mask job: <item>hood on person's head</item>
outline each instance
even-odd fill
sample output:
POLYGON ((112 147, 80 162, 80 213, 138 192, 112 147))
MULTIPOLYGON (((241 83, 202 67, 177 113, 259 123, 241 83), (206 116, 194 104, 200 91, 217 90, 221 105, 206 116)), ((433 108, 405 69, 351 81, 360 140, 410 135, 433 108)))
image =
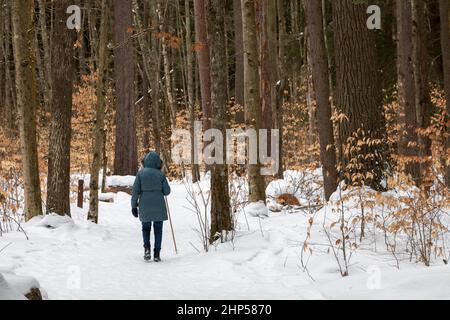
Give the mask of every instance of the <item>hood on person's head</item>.
POLYGON ((157 152, 153 152, 153 151, 149 153, 148 153, 145 158, 144 161, 144 167, 147 168, 151 168, 160 170, 162 166, 162 162, 160 156, 157 152))

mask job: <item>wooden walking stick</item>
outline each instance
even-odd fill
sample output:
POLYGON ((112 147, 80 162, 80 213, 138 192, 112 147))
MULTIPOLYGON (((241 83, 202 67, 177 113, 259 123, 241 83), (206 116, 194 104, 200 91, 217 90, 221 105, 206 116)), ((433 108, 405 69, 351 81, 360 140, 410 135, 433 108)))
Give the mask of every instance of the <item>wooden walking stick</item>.
POLYGON ((168 216, 170 224, 173 240, 175 251, 177 255, 178 253, 175 237, 174 234, 174 231, 171 216, 169 207, 167 199, 167 197, 163 197, 165 198, 165 202, 168 214, 168 216))

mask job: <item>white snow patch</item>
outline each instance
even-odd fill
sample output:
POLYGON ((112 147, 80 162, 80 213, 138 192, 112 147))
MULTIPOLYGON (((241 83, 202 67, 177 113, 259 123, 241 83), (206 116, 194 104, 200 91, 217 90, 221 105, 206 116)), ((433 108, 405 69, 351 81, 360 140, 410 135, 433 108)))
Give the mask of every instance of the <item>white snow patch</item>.
POLYGON ((0 300, 26 300, 25 295, 31 292, 31 289, 36 288, 40 290, 44 298, 46 298, 46 294, 44 290, 40 286, 39 282, 34 278, 30 276, 20 276, 15 274, 11 271, 9 267, 0 267, 1 272, 0 275, 0 300))
POLYGON ((25 296, 13 288, 11 286, 6 280, 2 274, 0 272, 0 300, 26 300, 25 296))
POLYGON ((39 283, 35 278, 28 276, 19 276, 15 274, 9 273, 5 273, 4 276, 5 280, 18 292, 23 295, 24 295, 30 292, 32 288, 40 288, 40 284, 39 283))
POLYGON ((62 216, 55 214, 50 214, 46 215, 35 225, 38 226, 55 229, 60 227, 62 226, 66 226, 70 227, 74 226, 74 221, 68 216, 62 216))
POLYGON ((254 217, 268 217, 269 215, 268 209, 262 200, 257 202, 253 202, 246 205, 244 209, 246 211, 245 212, 254 217))
POLYGON ((270 197, 275 198, 283 194, 293 194, 295 190, 291 183, 285 180, 279 179, 275 180, 274 180, 269 183, 266 189, 266 196, 270 198, 270 197))
MULTIPOLYGON (((110 176, 106 176, 106 187, 132 187, 134 183, 135 177, 136 176, 117 176, 114 175, 110 176)), ((84 184, 85 188, 88 188, 90 183, 90 174, 74 174, 73 176, 72 174, 72 179, 73 183, 77 182, 80 179, 84 181, 84 184)), ((99 176, 99 187, 103 186, 102 185, 102 174, 100 171, 99 176)))
POLYGON ((122 186, 128 187, 132 187, 134 183, 135 179, 135 176, 108 176, 106 179, 106 183, 107 187, 113 187, 111 186, 117 187, 122 186))

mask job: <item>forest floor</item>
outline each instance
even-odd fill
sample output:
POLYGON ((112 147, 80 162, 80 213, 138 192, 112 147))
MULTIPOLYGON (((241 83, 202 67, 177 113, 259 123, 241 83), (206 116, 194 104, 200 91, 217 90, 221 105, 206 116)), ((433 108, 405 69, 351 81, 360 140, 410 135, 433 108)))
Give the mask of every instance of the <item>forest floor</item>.
POLYGON ((301 249, 307 233, 308 215, 301 211, 272 213, 266 218, 239 215, 235 241, 212 246, 209 252, 204 252, 198 232, 198 222, 196 214, 187 209, 186 189, 182 182, 171 182, 172 194, 168 196, 179 253, 175 255, 169 223, 164 224, 162 263, 144 262, 139 221, 132 216, 130 210, 130 195, 121 192, 114 196, 114 203, 101 202, 98 226, 86 221, 87 202, 84 209, 72 208, 72 219, 51 216, 34 218, 23 226, 30 240, 21 232, 9 232, 0 238, 0 270, 8 281, 14 274, 33 277, 38 280, 48 299, 418 299, 450 299, 450 266, 438 263, 430 268, 401 258, 399 270, 392 255, 381 250, 373 250, 373 243, 356 251, 351 261, 349 276, 341 278, 335 258, 326 245, 326 239, 318 225, 315 232, 313 253, 308 256, 307 273, 301 265, 301 249))

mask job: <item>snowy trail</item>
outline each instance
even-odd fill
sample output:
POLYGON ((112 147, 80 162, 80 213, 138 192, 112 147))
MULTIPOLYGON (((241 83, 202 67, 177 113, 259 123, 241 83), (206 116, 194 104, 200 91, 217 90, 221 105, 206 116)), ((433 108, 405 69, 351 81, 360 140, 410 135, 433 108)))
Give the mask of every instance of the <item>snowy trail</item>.
POLYGON ((198 228, 195 215, 186 209, 185 190, 183 184, 172 184, 173 194, 169 197, 169 201, 179 252, 178 256, 174 252, 169 223, 164 224, 162 263, 144 262, 142 258, 143 252, 139 221, 131 216, 129 205, 130 197, 122 192, 116 195, 115 203, 101 203, 98 226, 84 222, 86 212, 73 207, 72 215, 76 223, 72 225, 68 224, 52 230, 31 224, 25 225, 25 230, 29 233, 30 241, 26 241, 21 233, 9 233, 0 242, 14 242, 0 257, 0 265, 6 265, 18 274, 26 274, 35 276, 47 292, 50 299, 223 299, 231 298, 240 299, 251 297, 265 299, 304 299, 297 287, 308 283, 298 269, 295 248, 286 243, 289 238, 276 228, 264 230, 266 238, 262 238, 259 229, 239 234, 235 242, 235 251, 230 244, 213 247, 209 253, 198 252, 193 245, 200 250, 201 246, 195 229, 198 228), (284 267, 286 259, 291 261, 284 267), (258 248, 255 252, 255 243, 258 248))
MULTIPOLYGON (((123 193, 116 194, 114 203, 100 203, 99 225, 86 222, 87 203, 83 210, 73 207, 72 212, 73 219, 52 230, 40 225, 42 217, 23 225, 30 238, 28 242, 20 232, 11 232, 0 238, 0 248, 13 243, 0 253, 0 272, 12 271, 17 274, 35 277, 47 293, 49 299, 331 299, 368 298, 381 299, 412 298, 441 299, 450 298, 450 266, 440 266, 427 268, 417 264, 404 263, 400 271, 395 268, 392 257, 368 250, 359 250, 355 256, 349 277, 341 278, 332 254, 325 251, 315 252, 307 266, 314 280, 300 267, 300 244, 306 237, 307 216, 301 212, 290 214, 272 213, 269 218, 262 220, 262 235, 257 218, 249 217, 249 232, 244 217, 240 217, 239 229, 234 244, 226 243, 213 248, 207 253, 201 252, 201 245, 196 230, 198 226, 195 214, 186 209, 187 204, 185 187, 178 183, 171 183, 172 191, 169 201, 179 252, 178 256, 174 252, 169 223, 165 223, 161 263, 143 261, 143 252, 139 221, 132 216, 130 210, 130 196, 123 193), (374 264, 379 272, 379 282, 375 288, 370 283, 372 274, 368 271, 374 264)), ((326 241, 315 230, 316 242, 326 241)))

